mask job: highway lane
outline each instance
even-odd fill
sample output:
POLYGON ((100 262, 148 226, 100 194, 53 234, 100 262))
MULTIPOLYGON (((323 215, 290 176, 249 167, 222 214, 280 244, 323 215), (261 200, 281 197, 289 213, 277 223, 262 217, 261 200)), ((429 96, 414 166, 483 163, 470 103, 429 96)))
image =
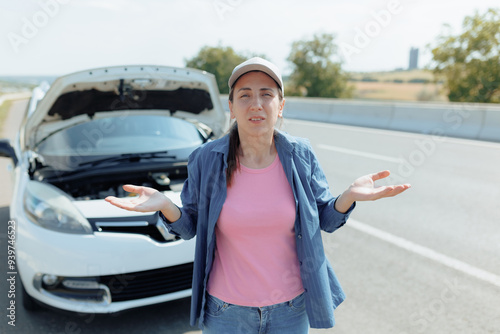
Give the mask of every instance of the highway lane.
MULTIPOLYGON (((336 311, 337 326, 332 330, 311 330, 312 333, 500 333, 500 287, 488 282, 484 276, 476 277, 472 268, 500 277, 500 213, 498 209, 499 191, 499 144, 379 130, 290 120, 286 120, 284 129, 295 135, 309 138, 324 169, 334 194, 338 194, 358 176, 384 169, 393 171, 393 177, 383 184, 397 182, 412 183, 412 188, 400 197, 373 202, 358 203, 350 224, 332 234, 324 234, 325 249, 347 294, 347 299, 336 311), (423 249, 467 265, 459 270, 450 268, 441 257, 427 257, 418 252, 423 249), (370 234, 370 230, 362 229, 367 226, 385 234, 370 234)), ((13 333, 161 333, 202 333, 188 325, 189 300, 185 299, 111 316, 76 315, 47 311, 30 314, 18 307, 17 329, 8 328, 4 310, 0 313, 4 319, 0 324, 0 332, 13 333)), ((7 203, 0 210, 2 248, 6 239, 7 203)), ((6 284, 2 281, 1 286, 2 306, 7 301, 6 284)), ((5 179, 3 158, 0 162, 2 185, 5 179)), ((6 254, 2 249, 0 260, 5 263, 6 254)), ((18 112, 24 108, 18 103, 14 106, 18 112)))
POLYGON ((305 122, 288 121, 287 130, 293 134, 309 138, 325 170, 333 193, 339 193, 358 176, 384 169, 388 169, 397 175, 380 184, 411 183, 413 188, 396 198, 361 204, 352 217, 447 255, 455 257, 496 274, 500 276, 500 168, 500 143, 494 143, 448 138, 441 138, 437 141, 430 136, 415 134, 305 122), (400 163, 353 154, 337 152, 323 148, 326 146, 340 146, 354 151, 401 159, 400 163), (426 145, 435 147, 430 154, 425 154, 421 148, 426 145), (420 162, 416 157, 423 157, 420 162), (412 162, 419 162, 418 166, 412 162))
POLYGON ((374 202, 360 202, 350 219, 389 234, 389 241, 402 240, 413 247, 406 249, 362 231, 350 224, 331 235, 324 234, 326 248, 348 296, 347 301, 336 310, 337 324, 333 333, 500 333, 500 172, 500 144, 380 130, 291 120, 287 120, 284 130, 295 135, 309 138, 324 169, 334 194, 340 193, 358 176, 386 169, 393 171, 395 176, 379 184, 412 183, 412 188, 398 197, 374 202), (450 268, 448 260, 453 260, 461 265, 458 270, 450 268), (422 255, 422 249, 434 256, 426 257, 422 255), (493 276, 493 283, 487 280, 493 276))

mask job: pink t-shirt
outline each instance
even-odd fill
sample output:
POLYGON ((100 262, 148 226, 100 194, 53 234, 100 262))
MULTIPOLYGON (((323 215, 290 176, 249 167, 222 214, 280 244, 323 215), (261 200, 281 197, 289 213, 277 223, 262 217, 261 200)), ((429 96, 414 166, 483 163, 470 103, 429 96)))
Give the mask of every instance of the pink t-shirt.
POLYGON ((302 283, 297 255, 294 229, 295 215, 295 202, 292 190, 284 172, 278 155, 271 165, 262 169, 253 169, 240 165, 233 175, 234 179, 227 191, 227 196, 215 228, 216 244, 213 264, 209 278, 207 289, 210 294, 229 303, 244 306, 267 306, 291 300, 304 291, 302 283))

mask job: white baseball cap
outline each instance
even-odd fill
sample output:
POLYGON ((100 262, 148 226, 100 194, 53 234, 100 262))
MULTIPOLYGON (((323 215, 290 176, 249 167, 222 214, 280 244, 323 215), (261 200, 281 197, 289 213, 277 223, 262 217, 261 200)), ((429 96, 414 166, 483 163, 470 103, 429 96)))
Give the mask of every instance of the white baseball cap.
POLYGON ((283 94, 284 90, 281 74, 277 66, 270 62, 262 58, 258 57, 253 57, 238 65, 234 68, 232 73, 228 81, 230 89, 240 77, 246 73, 253 71, 261 71, 265 73, 275 80, 283 94))

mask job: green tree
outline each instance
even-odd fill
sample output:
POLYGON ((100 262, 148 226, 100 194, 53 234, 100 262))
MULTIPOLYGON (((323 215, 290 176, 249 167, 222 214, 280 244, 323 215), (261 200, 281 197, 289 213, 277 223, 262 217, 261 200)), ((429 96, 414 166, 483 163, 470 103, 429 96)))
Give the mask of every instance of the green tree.
POLYGON ((230 47, 224 47, 220 46, 216 47, 204 46, 195 57, 185 60, 186 67, 189 67, 204 70, 215 75, 220 93, 225 94, 229 93, 228 80, 234 67, 248 58, 243 55, 238 54, 230 47))
POLYGON ((289 95, 303 95, 311 97, 351 97, 353 89, 348 83, 348 76, 342 71, 340 61, 335 62, 331 59, 337 55, 337 47, 334 41, 334 35, 330 34, 322 34, 318 35, 314 35, 312 40, 303 40, 293 42, 291 51, 287 60, 292 63, 293 71, 289 79, 289 88, 287 88, 289 95))
POLYGON ((463 32, 457 36, 449 33, 440 35, 437 39, 437 45, 432 49, 433 59, 435 65, 433 69, 434 73, 445 78, 449 101, 468 102, 500 102, 500 9, 490 9, 481 15, 476 12, 474 16, 467 16, 462 23, 463 32))

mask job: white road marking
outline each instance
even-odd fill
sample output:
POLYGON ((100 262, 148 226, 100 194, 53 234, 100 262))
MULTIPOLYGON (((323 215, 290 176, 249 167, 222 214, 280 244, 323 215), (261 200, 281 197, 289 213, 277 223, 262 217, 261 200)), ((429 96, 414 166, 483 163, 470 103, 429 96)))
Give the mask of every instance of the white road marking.
POLYGON ((383 155, 354 150, 336 146, 320 144, 318 144, 317 147, 323 149, 354 155, 360 156, 362 157, 380 160, 396 163, 401 163, 405 162, 401 159, 383 155))
POLYGON ((426 247, 422 246, 400 237, 396 236, 363 223, 352 219, 350 219, 346 225, 357 230, 387 242, 401 248, 429 259, 453 269, 483 281, 494 285, 500 288, 500 276, 478 268, 461 261, 435 251, 426 247))

